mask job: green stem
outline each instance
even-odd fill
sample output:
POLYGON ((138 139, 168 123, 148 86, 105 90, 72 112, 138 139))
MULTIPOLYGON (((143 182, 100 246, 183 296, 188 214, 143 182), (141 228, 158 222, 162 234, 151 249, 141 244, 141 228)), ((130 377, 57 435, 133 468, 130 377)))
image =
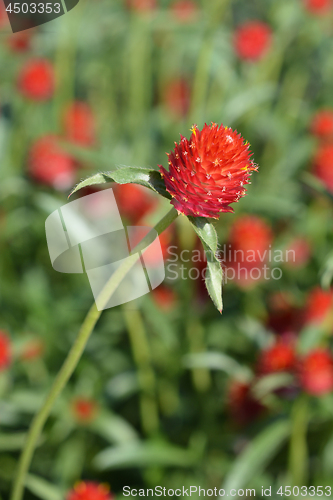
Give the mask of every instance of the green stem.
MULTIPOLYGON (((195 354, 205 352, 204 329, 199 320, 195 315, 190 315, 187 321, 186 329, 189 345, 189 352, 195 354)), ((197 392, 201 393, 208 391, 211 385, 211 380, 210 371, 206 368, 197 368, 193 367, 191 371, 193 384, 197 392)))
POLYGON ((303 395, 295 401, 292 411, 292 428, 290 444, 289 465, 290 476, 293 486, 299 486, 307 484, 308 464, 307 437, 307 428, 309 419, 308 396, 303 395))
POLYGON ((124 316, 130 340, 134 360, 136 364, 141 395, 140 398, 140 405, 142 429, 148 435, 153 435, 157 433, 159 428, 159 419, 158 408, 156 400, 156 380, 154 370, 152 369, 151 362, 150 348, 142 316, 139 310, 131 310, 125 306, 123 308, 124 316))
MULTIPOLYGON (((103 309, 112 295, 120 284, 122 280, 134 265, 140 256, 139 252, 148 246, 154 240, 156 233, 152 230, 137 246, 133 251, 133 255, 127 258, 124 262, 111 277, 101 292, 98 298, 98 303, 101 304, 99 311, 94 303, 88 312, 78 334, 73 346, 69 352, 67 357, 58 374, 44 403, 32 421, 20 459, 16 476, 12 491, 11 500, 21 500, 23 495, 24 486, 26 478, 37 442, 46 421, 56 400, 64 388, 69 379, 73 373, 80 359, 89 338, 101 314, 103 309)), ((155 231, 160 234, 175 220, 178 214, 173 207, 155 226, 155 231)))

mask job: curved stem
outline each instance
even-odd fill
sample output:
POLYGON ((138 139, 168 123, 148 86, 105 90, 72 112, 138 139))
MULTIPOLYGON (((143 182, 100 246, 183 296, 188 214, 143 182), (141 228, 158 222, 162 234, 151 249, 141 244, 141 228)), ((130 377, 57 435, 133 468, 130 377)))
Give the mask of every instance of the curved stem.
POLYGON ((140 403, 141 421, 142 429, 146 435, 157 435, 159 428, 159 418, 158 405, 156 399, 156 379, 154 370, 152 366, 150 347, 146 330, 140 310, 131 310, 124 304, 123 309, 124 317, 131 345, 132 354, 137 367, 137 373, 140 390, 140 403))
MULTIPOLYGON (((80 329, 76 339, 52 386, 50 391, 44 403, 32 421, 20 459, 16 476, 12 491, 11 500, 21 500, 23 493, 25 481, 37 442, 46 421, 57 398, 60 394, 74 371, 79 361, 91 334, 102 312, 103 308, 101 306, 99 311, 94 303, 88 312, 80 329)), ((134 265, 140 256, 139 252, 148 246, 155 239, 156 233, 151 230, 147 235, 137 246, 133 251, 134 254, 127 258, 124 262, 111 277, 101 292, 98 298, 98 303, 105 307, 110 298, 120 284, 122 280, 134 265)), ((173 207, 155 226, 155 231, 160 234, 177 218, 178 214, 173 207)))
POLYGON ((293 486, 300 486, 307 483, 308 463, 307 436, 307 431, 309 419, 309 401, 307 395, 303 394, 294 403, 292 411, 292 429, 290 442, 289 463, 290 478, 293 486))

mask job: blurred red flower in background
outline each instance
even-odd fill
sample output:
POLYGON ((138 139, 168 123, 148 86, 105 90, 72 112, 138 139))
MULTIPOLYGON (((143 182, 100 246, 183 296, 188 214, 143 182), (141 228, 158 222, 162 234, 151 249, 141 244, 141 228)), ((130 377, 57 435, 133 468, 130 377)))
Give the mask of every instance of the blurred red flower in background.
POLYGON ((322 15, 326 14, 332 7, 332 0, 303 0, 304 5, 307 10, 311 13, 315 14, 322 15))
POLYGON ((314 116, 310 128, 311 133, 316 136, 323 139, 329 138, 333 138, 333 110, 329 109, 325 109, 318 111, 314 116))
POLYGON ((273 232, 266 222, 262 219, 253 215, 245 215, 236 220, 231 229, 229 240, 229 246, 227 258, 227 267, 235 270, 235 275, 234 279, 238 282, 240 286, 252 286, 257 281, 259 281, 265 277, 262 269, 269 257, 269 252, 273 237, 273 232), (253 278, 251 272, 253 270, 257 271, 253 278))
POLYGON ((230 128, 213 124, 209 126, 205 125, 201 132, 197 126, 193 126, 190 141, 181 135, 181 142, 176 145, 174 151, 168 154, 169 172, 160 165, 160 170, 164 178, 167 190, 173 198, 171 202, 179 213, 190 216, 197 216, 218 218, 221 212, 234 212, 229 204, 237 201, 247 193, 243 186, 248 183, 252 171, 257 169, 251 158, 249 146, 238 133, 230 128))
POLYGON ((322 144, 318 149, 315 155, 313 162, 313 172, 325 185, 328 191, 333 192, 333 144, 322 144))
POLYGON ((28 161, 28 168, 30 175, 40 182, 54 187, 58 189, 67 189, 73 184, 76 170, 75 163, 71 156, 63 150, 59 144, 59 138, 52 135, 46 135, 36 140, 30 149, 28 161))
POLYGON ((37 359, 41 357, 44 352, 45 348, 45 346, 41 339, 32 339, 26 343, 23 348, 20 356, 22 360, 27 361, 32 361, 37 359))
POLYGON ((92 399, 84 397, 78 397, 73 400, 72 405, 72 411, 76 421, 82 424, 87 424, 93 421, 97 415, 98 407, 97 402, 92 399))
POLYGON ((115 497, 110 491, 108 485, 104 484, 100 484, 95 482, 87 482, 81 481, 75 485, 73 489, 67 494, 66 500, 111 500, 115 497))
POLYGON ((18 89, 24 96, 32 100, 39 101, 49 100, 53 95, 55 84, 54 70, 52 64, 46 59, 34 59, 25 63, 20 72, 18 78, 18 89))
POLYGON ((270 227, 263 218, 252 215, 246 215, 237 219, 232 226, 229 241, 233 249, 238 250, 242 250, 244 253, 254 251, 257 256, 257 259, 260 260, 259 254, 264 254, 264 252, 268 250, 269 246, 272 242, 273 237, 273 233, 270 227))
POLYGON ((12 357, 11 348, 11 343, 9 337, 5 331, 1 330, 0 331, 0 371, 3 371, 8 368, 11 362, 12 357))
POLYGON ((29 30, 11 34, 7 39, 7 44, 9 48, 12 52, 14 52, 18 53, 27 51, 30 47, 31 37, 31 31, 29 30))
POLYGON ((272 32, 270 26, 263 22, 259 21, 248 21, 237 27, 234 37, 234 47, 239 58, 246 60, 258 60, 264 56, 270 48, 272 37, 272 32))
POLYGON ((296 360, 296 356, 294 347, 291 343, 287 343, 280 340, 277 340, 275 344, 268 348, 262 351, 258 360, 258 371, 262 374, 266 374, 284 371, 288 371, 292 370, 295 366, 296 360))
POLYGON ((244 425, 256 419, 264 410, 264 406, 257 400, 254 397, 251 393, 251 386, 249 383, 241 382, 237 380, 233 380, 229 386, 228 395, 228 401, 227 403, 228 409, 235 423, 239 425, 244 425))
POLYGON ((76 144, 87 147, 93 145, 95 141, 95 117, 91 108, 87 103, 79 101, 75 101, 66 108, 64 115, 64 134, 66 139, 76 144))
POLYGON ((190 101, 190 88, 188 83, 184 78, 180 78, 171 81, 166 85, 163 91, 163 102, 168 111, 176 117, 179 118, 186 116, 189 109, 190 101))
POLYGON ((157 0, 126 0, 126 5, 129 10, 133 10, 139 12, 143 12, 141 13, 148 12, 154 10, 157 6, 157 0))
POLYGON ((197 3, 192 0, 177 0, 172 3, 170 8, 174 18, 179 22, 184 23, 188 23, 192 22, 197 18, 198 14, 198 7, 197 3))
POLYGON ((286 250, 289 259, 285 261, 285 266, 292 268, 297 268, 305 266, 308 262, 310 258, 311 254, 311 248, 309 242, 305 238, 301 237, 295 237, 289 244, 286 250))
POLYGON ((331 353, 325 349, 319 348, 312 351, 302 359, 299 368, 299 378, 302 388, 308 393, 317 396, 329 393, 333 390, 333 361, 331 353))
POLYGON ((152 212, 156 206, 157 200, 151 196, 147 188, 142 187, 134 184, 126 184, 120 185, 118 184, 113 186, 115 196, 118 206, 121 215, 134 225, 138 223, 140 219, 152 212))
POLYGON ((324 321, 327 316, 332 309, 333 303, 333 290, 326 291, 319 287, 316 287, 309 293, 304 310, 304 318, 305 324, 319 324, 324 321))
POLYGON ((153 301, 157 304, 159 308, 165 312, 172 310, 175 306, 177 302, 177 297, 173 289, 163 284, 151 291, 152 295, 153 301))
POLYGON ((288 334, 291 332, 297 332, 302 326, 302 315, 300 309, 295 306, 294 299, 290 294, 283 292, 278 292, 271 295, 269 299, 269 314, 267 322, 268 327, 277 333, 282 334, 288 334))

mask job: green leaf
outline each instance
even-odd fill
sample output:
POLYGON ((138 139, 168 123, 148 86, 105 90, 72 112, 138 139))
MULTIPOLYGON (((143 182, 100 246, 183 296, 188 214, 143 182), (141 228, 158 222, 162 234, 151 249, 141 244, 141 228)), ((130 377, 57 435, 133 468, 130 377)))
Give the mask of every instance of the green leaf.
MULTIPOLYGON (((5 434, 1 433, 0 436, 0 451, 9 451, 18 450, 22 449, 25 443, 27 435, 26 433, 18 432, 14 433, 7 433, 5 434)), ((42 440, 42 437, 37 444, 41 444, 42 440)))
POLYGON ((323 289, 329 290, 330 287, 333 280, 333 252, 330 252, 320 272, 321 274, 321 285, 323 289))
POLYGON ((297 351, 301 354, 306 354, 312 349, 319 344, 326 335, 326 332, 323 324, 309 324, 303 328, 298 337, 297 344, 297 351))
POLYGON ((308 186, 319 193, 324 195, 328 197, 329 199, 333 200, 333 194, 329 191, 328 190, 325 185, 320 179, 313 175, 308 172, 304 172, 301 177, 301 181, 308 186))
POLYGON ((70 196, 79 190, 85 187, 111 182, 115 182, 119 184, 123 184, 132 183, 141 185, 150 189, 166 198, 171 199, 171 195, 166 190, 162 176, 157 170, 137 167, 122 167, 117 170, 99 173, 87 178, 79 183, 72 191, 69 196, 70 196))
POLYGON ((132 442, 134 443, 107 448, 98 454, 94 460, 94 464, 99 470, 112 469, 117 469, 133 467, 162 466, 170 466, 187 467, 194 464, 200 457, 190 449, 183 449, 179 447, 170 445, 166 443, 132 442))
POLYGON ((116 443, 118 445, 125 443, 131 442, 138 439, 138 435, 134 428, 124 419, 118 415, 117 415, 105 410, 100 412, 99 416, 93 421, 89 428, 112 443, 116 443))
POLYGON ((26 479, 26 486, 34 495, 43 500, 63 500, 64 496, 62 491, 58 488, 43 479, 31 474, 29 474, 26 479))
POLYGON ((223 489, 227 492, 234 488, 237 489, 247 486, 251 479, 258 476, 272 459, 287 438, 290 433, 290 423, 286 420, 280 420, 272 424, 254 438, 241 454, 237 457, 222 486, 223 489))
POLYGON ((216 232, 214 226, 206 218, 198 217, 188 217, 194 229, 198 235, 203 245, 206 255, 207 261, 207 265, 205 279, 206 288, 214 304, 221 314, 223 309, 222 294, 222 289, 223 271, 220 262, 217 257, 218 241, 216 232))
POLYGON ((253 386, 252 391, 257 399, 261 399, 273 392, 277 390, 287 386, 292 383, 294 379, 292 375, 286 372, 280 373, 272 373, 264 376, 259 379, 253 386))
POLYGON ((237 379, 247 381, 251 380, 253 374, 247 366, 239 364, 238 362, 231 357, 223 353, 215 352, 204 352, 202 353, 194 353, 188 354, 183 357, 183 363, 186 368, 207 368, 213 370, 220 370, 237 379))

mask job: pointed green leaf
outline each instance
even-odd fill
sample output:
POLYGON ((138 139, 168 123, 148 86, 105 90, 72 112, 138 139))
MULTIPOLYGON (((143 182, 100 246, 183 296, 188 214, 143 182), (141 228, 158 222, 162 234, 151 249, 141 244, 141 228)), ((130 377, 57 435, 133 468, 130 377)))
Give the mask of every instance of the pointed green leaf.
POLYGON ((290 433, 290 423, 286 420, 281 420, 275 422, 266 428, 251 441, 241 454, 237 457, 222 486, 225 491, 229 491, 232 489, 239 489, 247 486, 253 477, 258 477, 262 472, 278 451, 286 440, 290 433))
POLYGON ((218 244, 217 235, 214 226, 206 218, 198 217, 188 217, 191 223, 199 237, 203 245, 206 255, 207 261, 207 265, 205 279, 205 283, 210 296, 220 313, 222 313, 223 306, 222 297, 222 287, 223 273, 221 265, 217 255, 218 244))
POLYGON ((113 171, 98 173, 82 181, 74 188, 70 194, 70 196, 79 190, 85 187, 111 182, 115 182, 119 184, 123 184, 132 183, 144 186, 152 190, 166 198, 171 199, 171 195, 166 190, 162 176, 157 170, 145 168, 133 167, 122 167, 113 171))
POLYGON ((190 449, 186 449, 163 442, 132 442, 132 443, 106 448, 95 456, 93 463, 96 468, 101 470, 112 469, 117 469, 133 467, 162 466, 181 467, 187 467, 194 464, 200 458, 190 449))
POLYGON ((26 480, 26 486, 34 495, 43 500, 63 500, 63 493, 60 489, 48 482, 44 479, 34 475, 28 474, 26 480))

